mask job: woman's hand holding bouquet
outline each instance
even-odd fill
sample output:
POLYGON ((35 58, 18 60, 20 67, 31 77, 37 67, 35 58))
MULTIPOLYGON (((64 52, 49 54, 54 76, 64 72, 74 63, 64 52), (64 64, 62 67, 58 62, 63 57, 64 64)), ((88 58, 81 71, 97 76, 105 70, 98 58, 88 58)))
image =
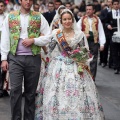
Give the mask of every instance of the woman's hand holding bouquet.
POLYGON ((78 72, 82 78, 84 69, 86 69, 86 66, 88 70, 88 65, 87 67, 86 63, 88 60, 88 59, 92 58, 92 56, 88 50, 84 47, 79 48, 78 46, 78 48, 70 52, 68 52, 69 56, 69 58, 73 59, 77 64, 78 66, 78 72))

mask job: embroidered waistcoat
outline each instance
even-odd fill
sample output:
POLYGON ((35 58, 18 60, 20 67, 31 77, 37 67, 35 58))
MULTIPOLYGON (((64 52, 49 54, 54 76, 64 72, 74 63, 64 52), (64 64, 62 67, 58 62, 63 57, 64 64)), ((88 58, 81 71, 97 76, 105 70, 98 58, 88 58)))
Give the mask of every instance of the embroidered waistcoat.
MULTIPOLYGON (((21 29, 20 24, 20 11, 14 11, 10 13, 9 16, 9 20, 8 18, 9 22, 10 36, 10 51, 14 56, 16 53, 16 52, 20 36, 21 29)), ((31 11, 30 12, 29 21, 28 34, 28 38, 35 38, 40 36, 40 31, 41 19, 40 14, 39 12, 31 11)), ((31 48, 32 54, 35 55, 39 54, 41 48, 39 48, 41 47, 33 44, 32 43, 31 48)))
MULTIPOLYGON (((94 39, 94 43, 98 43, 98 23, 99 21, 97 16, 95 15, 93 15, 92 20, 92 30, 94 39)), ((90 26, 88 20, 88 16, 86 15, 87 16, 83 16, 82 21, 82 30, 85 34, 89 34, 90 28, 90 26)))

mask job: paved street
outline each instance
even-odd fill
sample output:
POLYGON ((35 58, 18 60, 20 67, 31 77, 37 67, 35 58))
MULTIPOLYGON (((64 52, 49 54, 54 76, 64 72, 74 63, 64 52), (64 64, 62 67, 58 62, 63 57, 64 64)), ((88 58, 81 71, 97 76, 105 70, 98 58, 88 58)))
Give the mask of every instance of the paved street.
MULTIPOLYGON (((98 89, 101 99, 101 103, 102 103, 106 119, 104 120, 120 120, 120 74, 118 75, 114 75, 113 70, 114 69, 109 69, 108 67, 104 68, 103 68, 100 66, 98 66, 98 72, 96 81, 96 85, 98 89)), ((9 97, 5 97, 0 99, 0 120, 10 120, 10 112, 9 97)))

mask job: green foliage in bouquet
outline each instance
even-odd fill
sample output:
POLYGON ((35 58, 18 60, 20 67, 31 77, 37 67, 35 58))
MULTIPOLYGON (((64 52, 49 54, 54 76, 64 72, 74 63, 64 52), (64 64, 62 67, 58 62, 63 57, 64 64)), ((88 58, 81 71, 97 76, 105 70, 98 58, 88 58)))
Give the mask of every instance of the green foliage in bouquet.
POLYGON ((81 48, 74 50, 70 56, 72 58, 77 62, 87 62, 85 61, 89 58, 88 51, 86 48, 81 48))
POLYGON ((77 49, 72 51, 70 54, 70 58, 71 58, 77 63, 78 67, 78 73, 82 74, 80 73, 82 73, 85 66, 86 61, 89 59, 89 51, 84 47, 80 47, 82 48, 77 48, 77 49))

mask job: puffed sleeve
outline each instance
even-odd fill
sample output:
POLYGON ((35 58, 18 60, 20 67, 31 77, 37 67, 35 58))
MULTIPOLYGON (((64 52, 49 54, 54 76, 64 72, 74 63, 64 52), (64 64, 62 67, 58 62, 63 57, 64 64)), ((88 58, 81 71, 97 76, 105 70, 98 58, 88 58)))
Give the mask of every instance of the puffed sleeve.
POLYGON ((57 32, 56 28, 54 31, 53 29, 51 36, 52 36, 48 46, 48 54, 49 58, 52 58, 52 53, 54 50, 57 44, 56 35, 56 30, 57 32))
POLYGON ((53 38, 52 36, 51 41, 49 44, 49 52, 51 53, 54 49, 57 43, 54 37, 53 38))
POLYGON ((87 50, 89 50, 88 42, 86 37, 84 33, 82 31, 80 36, 79 40, 80 38, 79 46, 82 47, 86 47, 87 50))

